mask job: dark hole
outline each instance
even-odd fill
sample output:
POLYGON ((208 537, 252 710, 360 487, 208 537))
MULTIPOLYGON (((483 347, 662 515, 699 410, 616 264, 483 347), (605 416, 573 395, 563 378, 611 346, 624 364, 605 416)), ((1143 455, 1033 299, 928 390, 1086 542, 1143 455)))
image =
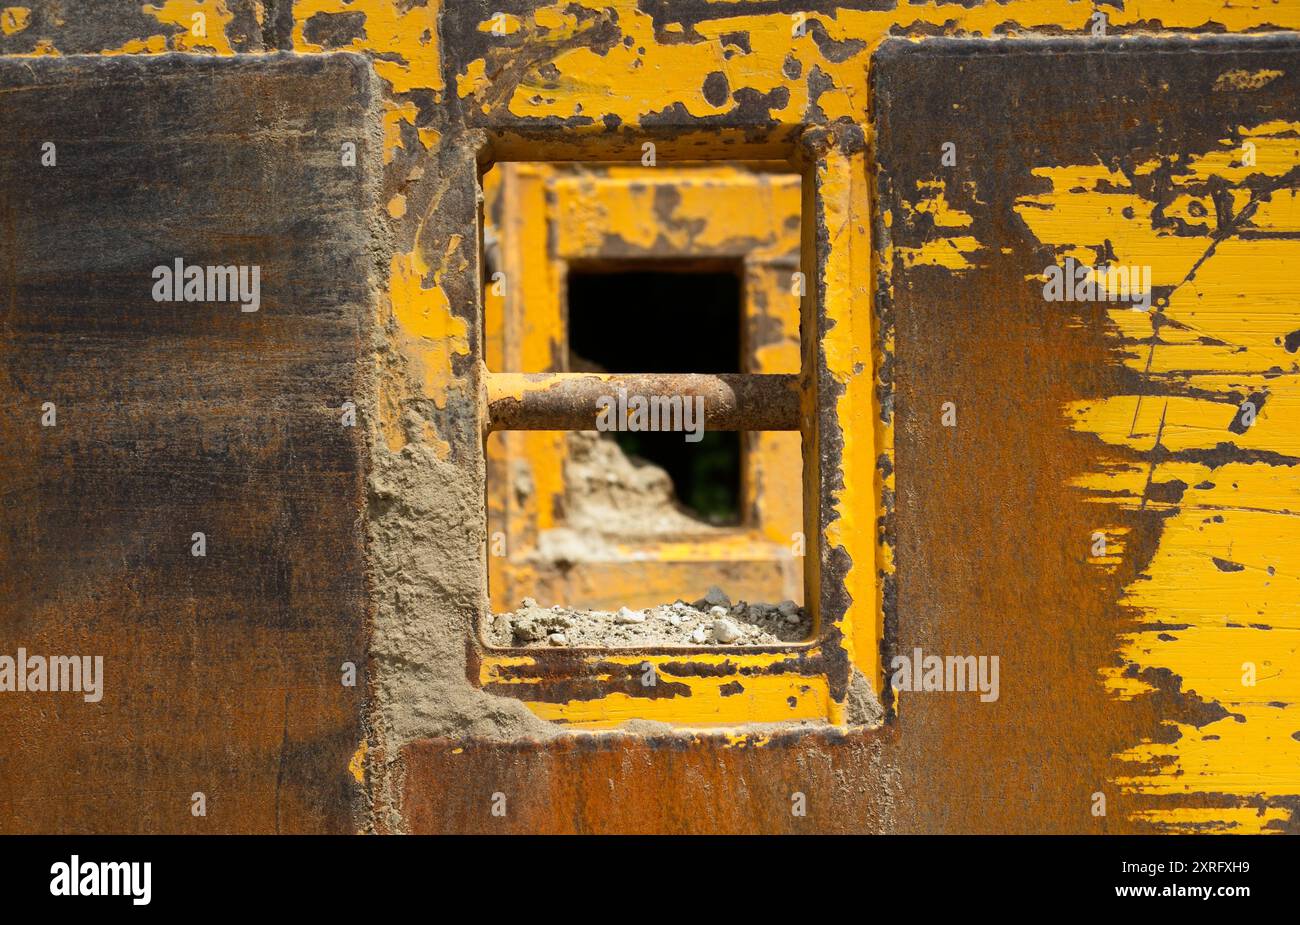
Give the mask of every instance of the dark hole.
MULTIPOLYGON (((661 262, 617 268, 571 268, 568 277, 568 329, 571 371, 600 371, 618 373, 740 373, 740 276, 737 268, 661 262)), ((741 435, 736 432, 706 431, 699 443, 686 442, 681 432, 618 432, 611 435, 626 453, 662 466, 672 480, 679 503, 711 524, 735 524, 740 522, 741 435)))

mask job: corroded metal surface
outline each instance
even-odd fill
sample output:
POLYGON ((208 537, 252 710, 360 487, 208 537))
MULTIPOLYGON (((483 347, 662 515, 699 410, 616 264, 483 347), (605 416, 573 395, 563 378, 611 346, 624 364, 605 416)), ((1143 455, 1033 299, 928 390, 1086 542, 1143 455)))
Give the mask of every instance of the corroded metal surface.
POLYGON ((430 741, 414 744, 405 755, 408 826, 416 834, 471 830, 484 833, 654 833, 713 834, 719 832, 796 834, 877 832, 895 829, 894 799, 898 784, 883 754, 891 730, 862 735, 808 734, 796 736, 759 730, 728 735, 610 734, 569 738, 545 745, 534 742, 430 741))
POLYGON ((1286 830, 1299 792, 1293 723, 1283 719, 1300 697, 1293 635, 1286 553, 1275 543, 1291 533, 1299 446, 1290 418, 1296 365, 1284 342, 1296 319, 1274 299, 1296 285, 1283 268, 1296 250, 1295 202, 1300 189, 1300 45, 1293 39, 1062 40, 1026 48, 1008 43, 946 42, 888 46, 875 63, 880 169, 880 318, 893 347, 896 505, 887 526, 897 567, 886 615, 887 655, 924 651, 1002 653, 1001 698, 992 705, 912 692, 898 695, 903 791, 961 792, 954 809, 984 802, 983 828, 1286 830), (1150 275, 1150 298, 1112 296, 1048 299, 1048 271, 1068 260, 1150 275), (1262 412, 1250 428, 1241 426, 1241 403, 1251 398, 1262 412), (1104 819, 1088 815, 1096 793, 1110 802, 1104 819), (956 140, 954 164, 943 163, 943 142, 956 140), (944 402, 954 403, 955 423, 944 427, 944 402))
POLYGON ((365 449, 361 428, 343 426, 343 402, 363 394, 368 376, 358 350, 374 309, 367 280, 373 200, 373 74, 358 57, 233 61, 171 57, 162 59, 0 61, 0 291, 0 479, 5 497, 0 543, 0 648, 6 654, 103 656, 102 700, 90 704, 74 693, 0 693, 0 828, 9 831, 141 832, 351 831, 360 785, 347 767, 364 732, 367 600, 361 527, 365 449), (258 266, 261 296, 255 312, 234 301, 155 302, 154 266, 258 266), (342 144, 358 145, 356 167, 340 167, 342 144), (56 165, 41 166, 43 140, 55 143, 56 165), (343 686, 341 665, 356 664, 358 684, 343 686), (195 793, 203 793, 206 816, 195 815, 195 793))
MULTIPOLYGON (((311 597, 322 610, 291 609, 304 653, 331 650, 332 633, 370 634, 372 700, 328 701, 329 746, 292 748, 294 723, 266 705, 252 676, 171 670, 170 739, 98 766, 102 790, 75 803, 32 777, 12 793, 48 797, 30 827, 184 828, 192 823, 138 809, 207 727, 191 720, 218 687, 256 706, 242 723, 240 825, 337 828, 347 803, 375 830, 698 831, 792 831, 788 802, 796 787, 826 788, 807 816, 826 829, 880 831, 1275 831, 1295 828, 1295 647, 1289 637, 1294 513, 1296 284, 1286 272, 1294 242, 1295 55, 1289 45, 1215 46, 1208 34, 1296 29, 1300 8, 1261 0, 1154 0, 1117 7, 1062 1, 814 4, 806 11, 732 2, 464 3, 322 0, 252 4, 172 0, 126 13, 96 6, 73 18, 46 1, 4 21, 0 54, 25 57, 79 52, 236 54, 278 48, 309 56, 344 48, 368 55, 381 89, 383 238, 395 248, 372 272, 381 291, 375 337, 332 344, 343 358, 364 342, 377 384, 360 422, 370 442, 366 509, 336 499, 360 488, 347 464, 298 456, 306 437, 268 425, 251 447, 202 416, 248 463, 239 473, 351 473, 330 498, 338 529, 294 530, 310 501, 289 505, 290 549, 258 563, 261 588, 287 608, 306 585, 291 577, 322 556, 321 532, 338 540, 329 560, 350 575, 371 574, 369 622, 346 594, 311 597), (918 643, 945 651, 987 651, 1004 657, 1003 698, 991 705, 953 695, 904 692, 880 728, 837 735, 717 737, 680 730, 623 739, 551 738, 537 711, 484 690, 485 651, 474 630, 487 608, 483 498, 480 169, 494 159, 639 161, 651 142, 660 161, 788 159, 803 174, 804 369, 814 424, 805 447, 809 598, 820 619, 815 707, 837 724, 857 674, 881 691, 891 655, 918 643), (1095 309, 1060 325, 1025 295, 1050 258, 1110 254, 1150 266, 1170 301, 1154 313, 1095 309), (1161 45, 1038 54, 1043 36, 1091 36, 1100 10, 1108 36, 1160 35, 1161 45), (888 35, 918 40, 915 56, 890 51, 871 91, 872 55, 888 35), (936 37, 1006 35, 1005 48, 932 46, 936 37), (933 428, 934 399, 957 403, 957 428, 933 428), (482 791, 505 793, 518 815, 492 816, 482 791), (1250 140, 1258 169, 1241 172, 1228 152, 1250 140), (196 38, 185 26, 195 11, 210 13, 207 35, 196 38), (948 140, 960 154, 949 174, 934 175, 948 140), (1241 692, 1244 662, 1258 668, 1255 691, 1241 692), (1112 539, 1105 556, 1090 555, 1097 531, 1112 539), (1241 402, 1254 400, 1258 421, 1239 419, 1241 402), (890 129, 897 106, 914 131, 890 129), (1107 796, 1107 816, 1092 814, 1096 792, 1107 796)), ((8 721, 28 768, 53 768, 75 743, 113 741, 121 727, 31 725, 8 721)), ((263 626, 262 598, 226 573, 227 607, 192 606, 196 651, 225 650, 214 612, 263 626)), ((122 558, 103 531, 123 515, 113 506, 83 520, 85 554, 110 576, 122 558)), ((285 347, 267 389, 295 409, 316 406, 285 347)), ((117 598, 88 603, 129 637, 138 584, 95 581, 117 598)), ((736 722, 735 698, 675 678, 691 690, 698 724, 736 722)), ((157 352, 104 368, 115 389, 159 361, 157 352)), ((11 612, 76 632, 65 612, 33 601, 11 612)), ((7 488, 43 478, 17 463, 32 455, 6 447, 7 488)), ((370 277, 327 267, 299 278, 332 287, 370 277)), ((283 496, 272 493, 232 504, 241 525, 283 496)), ((126 436, 116 439, 108 480, 132 472, 126 436)), ((649 719, 668 698, 642 697, 627 713, 649 719)), ((280 209, 337 210, 307 193, 280 209)), ((574 678, 557 668, 541 680, 559 688, 574 678)), ((173 630, 140 641, 178 645, 173 630)), ((5 564, 7 588, 28 571, 5 564)), ((156 437, 175 446, 183 424, 156 437)))
POLYGON ((640 430, 756 430, 767 431, 800 430, 800 399, 797 376, 774 374, 609 374, 580 373, 526 374, 492 373, 486 377, 488 402, 487 421, 489 430, 597 430, 603 417, 607 429, 628 429, 628 420, 640 430))

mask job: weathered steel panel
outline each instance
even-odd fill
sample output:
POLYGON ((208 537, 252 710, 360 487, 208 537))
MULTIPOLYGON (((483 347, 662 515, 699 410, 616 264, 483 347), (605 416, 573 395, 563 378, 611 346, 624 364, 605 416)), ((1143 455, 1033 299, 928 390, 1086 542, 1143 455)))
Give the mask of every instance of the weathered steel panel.
POLYGON ((406 822, 411 832, 562 833, 642 834, 647 833, 845 834, 891 830, 894 826, 894 794, 897 783, 885 757, 884 734, 843 736, 819 734, 795 736, 758 729, 745 733, 686 736, 663 728, 632 735, 609 733, 543 743, 522 741, 512 743, 428 741, 415 744, 404 754, 406 822))
POLYGON ((885 658, 922 652, 1001 655, 1001 697, 991 704, 957 694, 900 693, 901 781, 918 828, 1111 832, 1144 825, 1241 830, 1291 828, 1297 791, 1295 722, 1278 721, 1300 697, 1285 554, 1273 544, 1290 533, 1296 491, 1295 362, 1283 339, 1295 325, 1296 282, 1283 267, 1298 254, 1293 212, 1300 187, 1300 44, 1293 37, 892 43, 876 55, 873 73, 879 161, 877 227, 881 337, 894 343, 886 388, 893 394, 895 498, 888 531, 897 567, 886 615, 885 658), (1066 260, 1115 272, 1115 286, 1063 300, 1046 285, 1066 260), (1151 284, 1146 296, 1118 286, 1120 269, 1151 284), (1261 415, 1243 428, 1239 406, 1251 398, 1261 415), (942 809, 921 809, 924 793, 943 794, 942 809), (1091 814, 1098 792, 1110 802, 1105 818, 1091 814), (1242 679, 1245 662, 1258 666, 1259 686, 1242 679))
POLYGON ((343 403, 365 393, 371 320, 373 169, 379 150, 370 65, 358 56, 221 60, 170 56, 161 58, 0 60, 0 404, 0 479, 5 497, 0 544, 0 651, 103 656, 102 700, 90 704, 74 693, 9 692, 0 695, 0 826, 11 831, 353 831, 359 788, 347 766, 363 735, 367 603, 361 522, 365 455, 362 427, 343 425, 343 403), (217 289, 194 290, 197 301, 156 301, 156 265, 171 269, 178 258, 187 266, 232 266, 258 269, 259 301, 216 301, 217 289), (357 686, 341 684, 344 661, 357 665, 357 686), (356 145, 356 166, 342 166, 343 144, 356 145), (194 793, 206 795, 206 817, 192 815, 194 793), (41 164, 45 141, 55 144, 53 165, 41 164))
MULTIPOLYGON (((362 512, 336 484, 330 514, 371 535, 368 556, 350 532, 282 533, 285 556, 270 555, 248 581, 214 577, 229 628, 275 627, 265 601, 299 600, 292 576, 330 556, 344 575, 371 574, 373 700, 324 701, 337 656, 316 689, 307 662, 364 633, 351 576, 290 646, 280 628, 257 637, 297 656, 273 664, 298 686, 235 672, 232 652, 201 649, 163 618, 180 608, 155 602, 152 637, 122 619, 150 600, 114 523, 162 528, 161 497, 206 498, 178 461, 228 451, 237 471, 219 527, 264 554, 268 532, 319 512, 295 469, 307 435, 289 414, 250 432, 211 409, 135 441, 142 424, 112 405, 113 431, 69 450, 109 453, 145 514, 107 504, 78 524, 56 482, 75 453, 25 468, 7 451, 5 488, 21 530, 6 530, 6 612, 51 634, 80 632, 64 601, 18 590, 28 562, 79 591, 74 603, 131 645, 157 644, 172 661, 131 689, 130 725, 72 725, 2 703, 21 776, 3 775, 11 828, 196 829, 172 804, 218 772, 236 793, 237 828, 345 828, 346 789, 364 777, 375 830, 704 830, 782 831, 800 824, 778 797, 813 791, 806 820, 825 830, 1277 830, 1295 826, 1294 621, 1295 402, 1289 398, 1298 328, 1293 280, 1294 196, 1274 183, 1294 168, 1294 53, 1262 40, 1259 51, 1204 42, 1208 34, 1300 28, 1300 5, 1259 0, 1151 0, 1118 6, 1056 0, 941 3, 743 4, 733 2, 316 0, 255 4, 182 0, 62 15, 65 4, 35 1, 0 13, 0 48, 8 74, 49 67, 35 58, 75 52, 239 54, 278 46, 308 57, 348 48, 372 59, 382 123, 382 226, 397 252, 378 267, 378 336, 357 339, 377 367, 378 383, 364 401, 370 496, 362 512), (1005 700, 989 705, 910 693, 882 728, 850 735, 654 732, 618 739, 561 736, 518 701, 482 690, 475 626, 485 609, 478 169, 492 159, 638 160, 652 138, 660 161, 804 156, 805 374, 815 377, 821 417, 808 457, 805 508, 817 511, 809 594, 832 629, 835 662, 808 696, 830 716, 857 671, 880 689, 888 656, 918 641, 944 649, 1005 646, 1005 700), (1082 312, 1065 328, 1029 310, 1026 255, 1092 257, 1108 246, 1127 262, 1147 258, 1168 288, 1199 267, 1160 312, 1082 312), (887 181, 938 164, 944 140, 985 156, 957 160, 957 185, 882 189, 900 207, 871 234, 871 170, 895 148, 925 156, 923 165, 887 164, 887 181), (889 35, 922 40, 916 59, 890 51, 878 84, 880 105, 909 105, 920 138, 876 144, 870 57, 889 35), (1107 35, 1189 33, 1188 44, 1033 56, 1038 37, 1094 34, 1100 12, 1107 35), (916 413, 958 386, 956 430, 929 430, 899 414, 895 459, 893 401, 916 413), (96 788, 69 796, 66 775, 32 771, 41 734, 96 788), (1012 36, 1008 50, 933 48, 937 36, 1012 36), (316 690, 308 718, 286 721, 284 690, 316 690), (51 559, 47 519, 87 568, 51 559), (523 814, 502 823, 482 801, 489 786, 523 814), (1253 143, 1262 186, 1226 150, 1253 143), (937 468, 935 457, 989 484, 984 494, 937 468), (164 458, 171 483, 132 462, 135 452, 164 458), (933 288, 947 315, 908 292, 908 280, 933 288), (1258 666, 1257 692, 1241 695, 1245 661, 1258 666), (1091 816, 1090 795, 1108 794, 1108 816, 1091 816), (210 14, 205 36, 185 28, 198 11, 210 14), (1237 399, 1255 402, 1259 420, 1247 425, 1237 399), (1111 539, 1105 556, 1090 555, 1097 530, 1111 539), (284 491, 254 492, 274 472, 284 491), (926 110, 964 100, 961 113, 926 110)), ((181 375, 159 373, 161 352, 136 352, 132 361, 92 367, 106 395, 168 390, 198 408, 181 375)), ((240 367, 247 377, 266 369, 320 413, 334 409, 291 369, 288 347, 240 367)), ((225 319, 185 356, 202 373, 247 321, 225 319)), ((319 214, 323 200, 294 186, 278 214, 319 214)), ((317 91, 259 86, 291 115, 317 91)), ((67 104, 91 125, 119 103, 86 97, 67 104)), ((82 474, 68 486, 96 499, 120 490, 82 474)), ((341 276, 318 262, 303 286, 334 288, 341 276)), ((167 234, 194 230, 181 196, 168 203, 182 219, 167 234)), ((127 350, 120 320, 104 353, 127 350)), ((73 330, 96 343, 87 308, 73 330)), ((72 249, 68 264, 79 275, 91 256, 72 249)), ((31 383, 54 385, 46 369, 27 368, 31 383)), ((321 443, 307 460, 337 461, 321 443)))

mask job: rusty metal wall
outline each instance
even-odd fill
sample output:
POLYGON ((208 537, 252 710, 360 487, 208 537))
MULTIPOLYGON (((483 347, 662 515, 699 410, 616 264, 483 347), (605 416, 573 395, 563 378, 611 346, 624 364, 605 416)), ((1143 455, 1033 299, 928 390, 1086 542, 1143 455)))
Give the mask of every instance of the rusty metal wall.
POLYGON ((5 500, 0 545, 0 638, 4 654, 102 656, 101 698, 9 688, 0 697, 0 726, 8 743, 0 759, 0 828, 28 832, 352 831, 359 783, 347 770, 364 728, 365 687, 340 684, 342 662, 366 663, 367 602, 361 514, 366 449, 360 428, 342 426, 342 404, 365 390, 370 373, 361 360, 374 309, 370 290, 374 164, 379 159, 373 76, 361 58, 0 60, 0 170, 4 307, 0 337, 0 470, 5 500), (256 312, 235 303, 154 302, 154 266, 257 265, 264 283, 256 312), (360 145, 357 168, 338 166, 344 142, 360 145), (55 144, 53 166, 40 163, 44 143, 55 144))
MULTIPOLYGON (((5 761, 6 830, 719 831, 1284 831, 1294 828, 1296 794, 1294 553, 1296 283, 1287 270, 1295 240, 1295 3, 1152 0, 1118 6, 1057 0, 980 3, 398 3, 385 0, 97 5, 76 13, 54 0, 0 14, 6 90, 50 74, 50 105, 114 178, 113 65, 138 70, 132 93, 162 93, 160 76, 185 67, 163 51, 235 57, 230 85, 141 111, 138 134, 170 112, 209 141, 175 168, 191 190, 233 166, 272 190, 224 212, 188 213, 184 197, 133 233, 221 257, 238 243, 297 284, 277 311, 262 309, 258 363, 235 363, 256 339, 219 312, 199 316, 190 367, 243 368, 230 402, 270 395, 282 418, 221 417, 164 360, 169 342, 131 355, 125 341, 167 318, 109 298, 124 330, 105 330, 93 245, 40 264, 42 167, 28 144, 40 134, 19 93, 0 94, 10 154, 2 195, 7 306, 0 364, 12 397, 2 433, 6 499, 4 641, 106 651, 110 679, 147 647, 159 651, 98 711, 0 693, 0 729, 22 748, 5 761), (481 643, 486 595, 479 174, 490 160, 637 160, 650 140, 662 161, 787 159, 804 174, 804 410, 818 422, 806 445, 807 585, 822 631, 812 650, 761 664, 714 653, 684 660, 672 699, 622 691, 617 718, 666 719, 670 725, 572 736, 563 724, 608 699, 609 660, 521 664, 481 643), (1152 312, 1050 311, 1030 299, 1048 259, 1148 263, 1169 301, 1152 312), (38 429, 43 378, 69 369, 67 358, 29 366, 62 332, 100 347, 91 367, 105 424, 58 452, 38 429), (194 508, 246 539, 252 580, 233 563, 199 596, 183 536, 174 550, 161 541, 194 458, 207 460, 194 508), (1002 656, 1002 698, 885 690, 892 657, 912 649, 1002 656), (342 185, 301 146, 370 132, 377 208, 365 212, 360 175, 342 185), (357 51, 373 66, 374 97, 289 74, 355 66, 320 56, 357 51), (491 686, 490 671, 534 676, 571 695, 555 712, 491 686), (812 728, 743 726, 790 692, 812 728), (215 777, 234 816, 191 817, 188 799, 215 777), (132 408, 142 384, 182 399, 177 422, 132 408), (259 100, 275 100, 268 133, 218 132, 214 112, 248 123, 259 100), (30 291, 63 283, 72 318, 34 316, 30 291), (368 383, 354 433, 326 429, 345 393, 368 383), (889 713, 877 723, 852 709, 862 683, 884 694, 889 713), (338 663, 366 641, 359 688, 338 685, 338 663), (343 287, 348 312, 289 327, 343 287), (130 62, 37 60, 73 53, 128 53, 130 62), (280 141, 292 147, 240 167, 239 155, 280 141), (278 658, 255 671, 242 658, 248 645, 278 658), (145 503, 159 520, 138 532, 129 512, 145 503), (955 402, 957 427, 945 429, 935 401, 955 402), (1002 46, 935 42, 958 36, 1006 39, 1002 46), (889 36, 921 40, 904 51, 880 46, 889 36), (122 526, 155 542, 123 547, 122 526), (68 794, 69 764, 89 786, 68 794)), ((99 199, 57 198, 68 223, 93 228, 134 192, 105 181, 99 199)))

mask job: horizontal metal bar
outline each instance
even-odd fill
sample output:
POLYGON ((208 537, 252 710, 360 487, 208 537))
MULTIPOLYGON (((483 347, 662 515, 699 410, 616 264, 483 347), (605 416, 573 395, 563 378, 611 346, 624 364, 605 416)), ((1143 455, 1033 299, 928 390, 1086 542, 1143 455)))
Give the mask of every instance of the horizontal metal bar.
POLYGON ((521 430, 649 430, 652 410, 661 430, 681 430, 699 426, 698 415, 702 398, 703 429, 725 431, 788 431, 801 429, 799 376, 788 374, 602 374, 576 373, 536 374, 487 373, 488 429, 492 431, 521 430), (638 428, 637 407, 645 409, 646 418, 638 428), (604 415, 604 422, 598 427, 598 417, 604 415))

